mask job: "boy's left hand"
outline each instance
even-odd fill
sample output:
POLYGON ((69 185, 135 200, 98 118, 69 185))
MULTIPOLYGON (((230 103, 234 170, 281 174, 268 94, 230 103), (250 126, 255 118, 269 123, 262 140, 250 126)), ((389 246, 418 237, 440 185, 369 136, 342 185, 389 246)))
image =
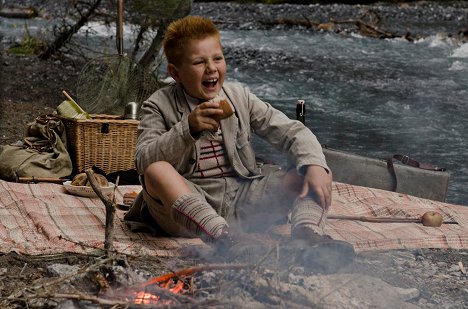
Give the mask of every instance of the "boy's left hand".
POLYGON ((317 198, 317 202, 319 203, 322 208, 327 209, 330 207, 332 198, 332 172, 328 171, 324 168, 320 166, 316 165, 309 165, 305 174, 304 179, 302 190, 299 197, 303 198, 307 196, 311 190, 317 198))

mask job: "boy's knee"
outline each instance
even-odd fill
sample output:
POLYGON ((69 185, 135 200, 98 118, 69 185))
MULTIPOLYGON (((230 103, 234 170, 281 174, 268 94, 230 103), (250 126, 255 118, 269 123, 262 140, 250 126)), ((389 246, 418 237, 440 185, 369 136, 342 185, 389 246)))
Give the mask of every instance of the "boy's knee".
POLYGON ((158 187, 166 185, 168 181, 170 183, 176 180, 180 177, 179 173, 177 172, 171 164, 165 161, 158 161, 149 165, 146 169, 144 173, 144 181, 147 189, 151 189, 151 188, 156 186, 158 187))
POLYGON ((166 175, 171 172, 175 171, 175 170, 171 164, 165 161, 156 161, 158 162, 154 162, 147 167, 144 172, 145 177, 151 177, 151 178, 160 176, 161 175, 166 175))

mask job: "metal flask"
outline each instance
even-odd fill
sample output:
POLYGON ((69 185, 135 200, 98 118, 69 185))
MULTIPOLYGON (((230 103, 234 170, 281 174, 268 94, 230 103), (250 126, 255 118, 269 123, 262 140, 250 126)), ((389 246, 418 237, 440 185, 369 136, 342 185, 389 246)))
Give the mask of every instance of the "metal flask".
POLYGON ((134 102, 130 102, 126 104, 125 109, 124 118, 127 119, 137 119, 138 117, 138 103, 134 102))

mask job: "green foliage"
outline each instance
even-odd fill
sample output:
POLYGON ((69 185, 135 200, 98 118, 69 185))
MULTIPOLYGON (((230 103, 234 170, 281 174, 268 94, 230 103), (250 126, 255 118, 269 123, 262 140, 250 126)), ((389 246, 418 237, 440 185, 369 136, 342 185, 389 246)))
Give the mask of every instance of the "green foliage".
POLYGON ((36 38, 31 35, 27 26, 27 25, 24 26, 25 30, 22 41, 11 46, 8 49, 10 53, 15 54, 34 55, 38 54, 42 51, 43 51, 46 46, 46 44, 42 41, 36 38))

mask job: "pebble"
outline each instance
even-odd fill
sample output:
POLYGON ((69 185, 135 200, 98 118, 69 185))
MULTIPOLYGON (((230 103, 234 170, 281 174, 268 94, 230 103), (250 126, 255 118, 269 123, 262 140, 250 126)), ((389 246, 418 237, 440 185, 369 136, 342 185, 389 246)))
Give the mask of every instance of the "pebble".
POLYGON ((420 292, 419 290, 415 288, 411 288, 405 289, 406 288, 395 287, 395 289, 398 293, 402 300, 407 301, 417 298, 420 296, 420 292))

